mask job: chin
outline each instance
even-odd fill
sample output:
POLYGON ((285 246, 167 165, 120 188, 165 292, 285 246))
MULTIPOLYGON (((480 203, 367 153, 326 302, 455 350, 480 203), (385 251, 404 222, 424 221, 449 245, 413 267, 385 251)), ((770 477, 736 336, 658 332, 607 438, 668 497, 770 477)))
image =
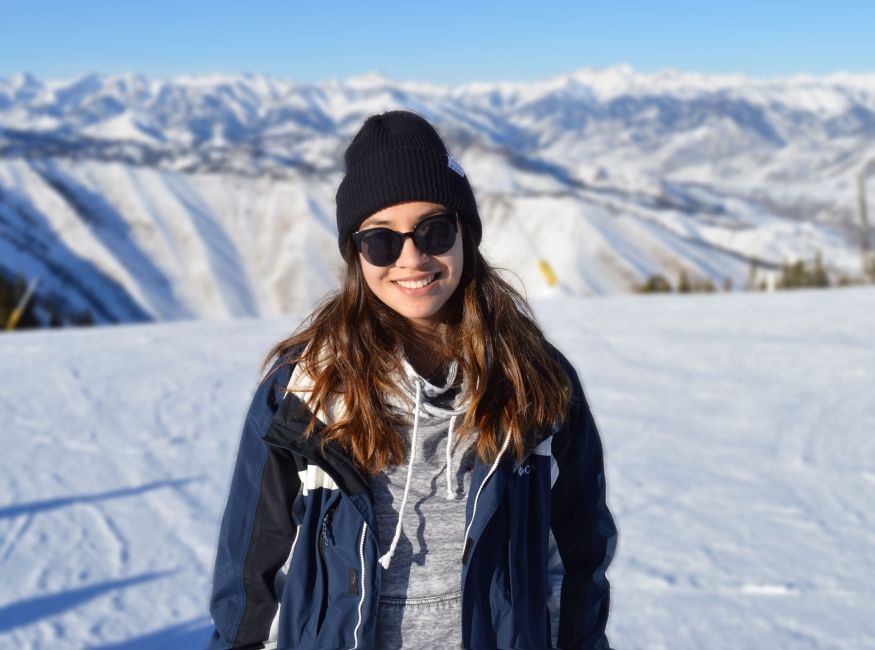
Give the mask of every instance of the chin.
POLYGON ((443 304, 432 306, 425 308, 421 307, 411 308, 397 307, 390 306, 398 313, 409 320, 414 321, 433 323, 439 322, 441 309, 443 304))

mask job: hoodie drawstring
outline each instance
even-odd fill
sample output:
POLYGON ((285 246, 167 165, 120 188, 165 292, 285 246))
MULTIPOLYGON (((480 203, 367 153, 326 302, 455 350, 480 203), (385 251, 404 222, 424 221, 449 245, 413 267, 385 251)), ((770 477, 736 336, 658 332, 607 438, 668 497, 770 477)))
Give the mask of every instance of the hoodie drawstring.
POLYGON ((452 458, 452 447, 454 426, 457 416, 453 415, 450 420, 449 425, 448 436, 446 448, 446 475, 447 487, 446 500, 455 500, 456 494, 453 489, 450 468, 451 470, 452 458))
POLYGON ((403 516, 409 493, 412 474, 412 469, 415 456, 421 398, 421 392, 422 386, 420 381, 416 381, 416 392, 414 414, 414 421, 407 472, 405 487, 399 512, 395 532, 388 552, 379 558, 379 562, 384 569, 388 569, 400 538, 402 528, 403 516))

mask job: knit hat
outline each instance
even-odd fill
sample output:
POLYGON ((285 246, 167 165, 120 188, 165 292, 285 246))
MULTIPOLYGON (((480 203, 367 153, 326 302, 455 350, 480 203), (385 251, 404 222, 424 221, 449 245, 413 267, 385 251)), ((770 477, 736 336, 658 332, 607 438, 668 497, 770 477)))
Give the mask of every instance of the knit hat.
POLYGON ((442 204, 459 213, 463 223, 473 233, 476 244, 481 241, 482 227, 473 192, 463 169, 457 160, 449 155, 443 142, 431 124, 417 114, 407 111, 390 111, 367 119, 346 150, 344 157, 347 172, 336 193, 336 216, 340 252, 344 255, 348 239, 367 217, 388 206, 411 201, 428 201, 442 204))

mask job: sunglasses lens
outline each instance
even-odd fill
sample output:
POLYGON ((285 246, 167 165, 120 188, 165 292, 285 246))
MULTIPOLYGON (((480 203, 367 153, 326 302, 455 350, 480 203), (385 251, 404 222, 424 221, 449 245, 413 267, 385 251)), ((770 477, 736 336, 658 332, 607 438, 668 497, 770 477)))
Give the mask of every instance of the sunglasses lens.
POLYGON ((387 228, 374 228, 354 233, 353 240, 360 252, 369 263, 376 266, 389 266, 397 260, 401 253, 404 240, 411 236, 417 249, 431 255, 441 255, 450 250, 455 243, 457 232, 456 213, 445 213, 429 217, 420 222, 411 233, 399 234, 387 228))
POLYGON ((417 227, 414 237, 417 247, 432 255, 440 255, 450 250, 455 242, 456 236, 456 227, 455 216, 451 214, 442 214, 425 220, 417 227))
POLYGON ((401 248, 401 237, 387 229, 378 228, 366 231, 360 239, 360 251, 367 261, 376 266, 387 266, 394 262, 400 254, 401 248))

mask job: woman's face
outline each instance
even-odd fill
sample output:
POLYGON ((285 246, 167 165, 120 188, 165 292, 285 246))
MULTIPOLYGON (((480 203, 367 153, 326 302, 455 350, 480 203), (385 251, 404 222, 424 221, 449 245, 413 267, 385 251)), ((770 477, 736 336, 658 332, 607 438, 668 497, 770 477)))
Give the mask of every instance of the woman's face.
MULTIPOLYGON (((383 267, 372 265, 359 253, 359 259, 365 280, 371 291, 386 305, 418 326, 426 328, 433 328, 444 320, 444 307, 459 284, 463 266, 463 252, 461 232, 462 223, 458 223, 459 231, 452 247, 447 253, 440 255, 431 255, 417 249, 411 237, 405 239, 400 256, 393 264, 383 267)), ((424 218, 447 210, 441 204, 426 202, 408 202, 387 207, 375 213, 363 221, 359 230, 377 227, 385 227, 400 233, 410 232, 424 218)))

